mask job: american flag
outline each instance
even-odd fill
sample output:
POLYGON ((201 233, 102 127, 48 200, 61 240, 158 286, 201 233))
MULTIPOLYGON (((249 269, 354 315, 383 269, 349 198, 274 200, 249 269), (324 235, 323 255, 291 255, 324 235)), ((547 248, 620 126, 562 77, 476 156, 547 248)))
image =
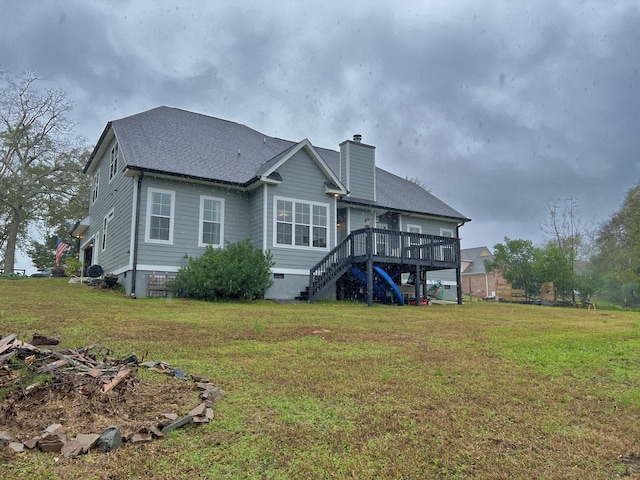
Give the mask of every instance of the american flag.
POLYGON ((56 267, 58 267, 60 263, 60 259, 63 254, 70 246, 62 241, 62 240, 58 235, 57 239, 56 258, 56 267))

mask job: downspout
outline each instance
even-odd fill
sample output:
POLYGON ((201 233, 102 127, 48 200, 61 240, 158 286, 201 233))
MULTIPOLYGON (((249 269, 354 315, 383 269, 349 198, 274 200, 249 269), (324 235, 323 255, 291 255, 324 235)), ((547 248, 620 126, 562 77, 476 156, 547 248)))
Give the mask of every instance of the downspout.
POLYGON ((373 247, 374 243, 373 238, 373 232, 371 228, 366 228, 366 240, 367 244, 366 251, 367 285, 367 304, 369 307, 373 306, 373 247))
POLYGON ((457 262, 456 272, 457 294, 457 302, 460 306, 463 303, 462 298, 461 272, 460 243, 460 239, 459 230, 460 226, 464 224, 464 222, 456 226, 456 236, 457 240, 456 249, 456 256, 457 262))
POLYGON ((134 240, 133 251, 132 274, 132 282, 131 293, 130 295, 132 299, 136 298, 137 265, 138 252, 139 234, 140 216, 141 194, 141 184, 144 176, 144 172, 140 172, 138 176, 137 193, 135 215, 135 223, 134 240))

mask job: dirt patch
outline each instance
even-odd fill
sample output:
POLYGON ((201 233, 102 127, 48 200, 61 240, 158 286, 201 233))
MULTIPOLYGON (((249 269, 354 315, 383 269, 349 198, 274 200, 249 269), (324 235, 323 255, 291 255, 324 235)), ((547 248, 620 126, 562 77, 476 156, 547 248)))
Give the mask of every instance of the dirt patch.
MULTIPOLYGON (((0 422, 0 435, 5 435, 4 443, 26 444, 35 437, 41 436, 49 426, 60 423, 66 430, 66 438, 71 439, 80 434, 102 434, 108 427, 117 426, 124 439, 131 439, 134 434, 154 430, 161 437, 161 429, 178 418, 192 417, 185 423, 205 417, 204 392, 225 393, 210 384, 202 375, 188 375, 180 369, 156 362, 139 363, 135 356, 117 359, 98 353, 105 350, 90 347, 86 349, 57 351, 40 348, 13 338, 6 337, 0 341, 0 350, 4 349, 4 354, 0 356, 0 422), (201 411, 192 413, 197 406, 202 406, 201 411), (96 353, 88 353, 95 349, 96 353)), ((213 416, 213 401, 217 398, 210 398, 205 406, 210 412, 208 420, 213 416)))
POLYGON ((26 394, 22 389, 13 391, 0 406, 0 430, 6 431, 19 441, 24 441, 38 435, 51 424, 58 423, 64 425, 70 433, 100 433, 109 426, 118 426, 125 434, 136 431, 154 424, 163 419, 163 413, 182 414, 192 409, 198 403, 198 394, 190 383, 174 379, 159 381, 141 380, 136 372, 107 393, 102 393, 103 383, 98 379, 59 372, 54 375, 50 383, 42 384, 26 394))

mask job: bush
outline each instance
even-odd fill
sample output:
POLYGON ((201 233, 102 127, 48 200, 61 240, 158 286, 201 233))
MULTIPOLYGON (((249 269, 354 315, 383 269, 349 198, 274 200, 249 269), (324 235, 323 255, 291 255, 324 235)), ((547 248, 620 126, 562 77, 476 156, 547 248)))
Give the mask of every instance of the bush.
POLYGON ((27 276, 20 273, 0 273, 0 279, 17 280, 23 279, 27 278, 27 276))
POLYGON ((79 273, 82 269, 82 265, 79 259, 73 257, 65 258, 65 275, 68 276, 79 273))
POLYGON ((227 242, 225 249, 218 249, 208 246, 205 251, 200 257, 188 259, 188 265, 179 270, 175 279, 168 287, 179 295, 206 300, 232 299, 249 300, 263 297, 267 289, 272 285, 271 268, 274 264, 271 253, 265 253, 258 249, 254 249, 250 241, 246 239, 234 244, 227 242))

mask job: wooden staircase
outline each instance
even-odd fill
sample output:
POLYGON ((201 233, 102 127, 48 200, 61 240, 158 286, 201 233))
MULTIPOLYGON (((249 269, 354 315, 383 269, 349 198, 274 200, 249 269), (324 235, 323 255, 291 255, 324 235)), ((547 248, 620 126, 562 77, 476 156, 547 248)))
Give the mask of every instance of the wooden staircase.
POLYGON ((351 233, 310 270, 309 285, 307 290, 301 293, 300 299, 305 298, 312 302, 343 275, 353 266, 376 263, 378 265, 392 264, 397 265, 406 265, 409 271, 410 266, 425 268, 430 270, 447 269, 460 269, 460 249, 459 238, 444 237, 431 235, 371 228, 364 228, 351 233))

